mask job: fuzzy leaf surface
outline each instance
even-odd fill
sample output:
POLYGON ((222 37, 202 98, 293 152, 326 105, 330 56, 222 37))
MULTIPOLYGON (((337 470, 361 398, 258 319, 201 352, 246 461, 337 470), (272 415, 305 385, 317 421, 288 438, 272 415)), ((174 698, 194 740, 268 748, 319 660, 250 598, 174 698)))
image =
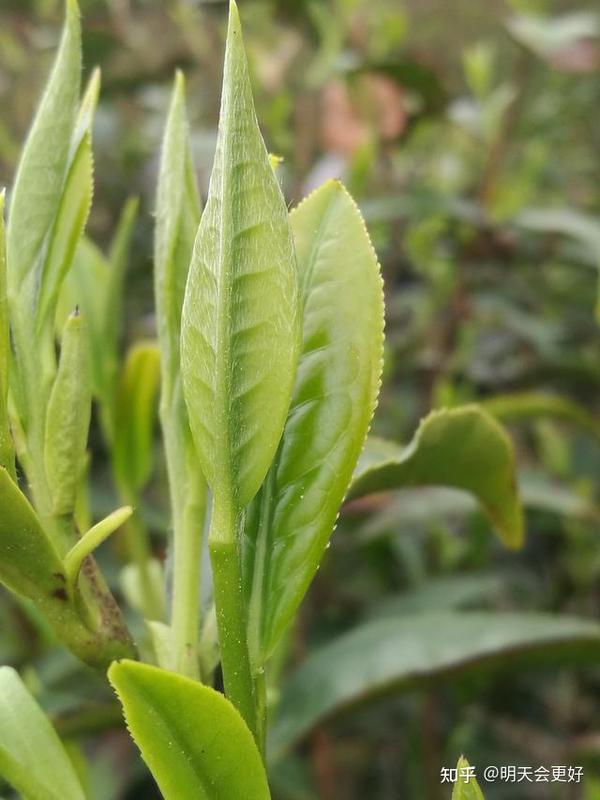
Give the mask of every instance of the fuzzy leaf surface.
POLYGON ((349 499, 361 497, 370 493, 413 486, 440 485, 464 490, 476 497, 505 544, 511 547, 520 547, 523 537, 523 515, 516 481, 514 452, 508 435, 493 417, 475 404, 456 408, 434 411, 423 419, 411 443, 405 447, 374 437, 370 437, 355 473, 349 493, 349 499))
POLYGON ((293 616, 321 560, 366 436, 378 395, 383 349, 383 297, 379 266, 362 219, 353 200, 341 184, 332 180, 315 192, 290 215, 296 245, 303 312, 303 342, 293 395, 280 447, 263 487, 249 510, 245 532, 245 581, 250 603, 249 627, 253 660, 260 665, 266 659, 293 616))
POLYGON ((0 773, 26 800, 85 800, 85 795, 71 761, 55 730, 35 699, 31 695, 14 669, 5 666, 0 668, 0 773))
POLYGON ((195 242, 185 296, 182 321, 182 373, 191 426, 203 471, 215 496, 231 507, 244 508, 258 491, 278 446, 290 401, 299 346, 299 321, 297 281, 294 248, 286 205, 272 167, 257 123, 237 7, 231 2, 218 139, 208 199, 195 242))
POLYGON ((33 301, 33 294, 36 288, 35 272, 40 266, 39 260, 44 242, 57 212, 67 169, 71 139, 77 116, 80 88, 81 54, 81 35, 78 9, 75 0, 68 0, 66 21, 57 57, 24 148, 15 180, 7 236, 10 296, 20 303, 33 301), (24 298, 21 291, 25 280, 27 284, 24 298))
POLYGON ((270 796, 264 768, 252 735, 231 703, 221 694, 208 687, 184 677, 142 663, 123 661, 111 665, 109 679, 116 691, 123 706, 127 725, 166 800, 268 800, 270 796))

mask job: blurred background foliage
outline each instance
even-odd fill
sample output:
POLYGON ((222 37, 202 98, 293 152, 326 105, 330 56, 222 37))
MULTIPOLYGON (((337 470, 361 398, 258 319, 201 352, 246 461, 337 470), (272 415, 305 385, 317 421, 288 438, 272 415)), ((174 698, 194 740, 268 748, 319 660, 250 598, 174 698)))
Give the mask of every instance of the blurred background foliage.
MULTIPOLYGON (((259 115, 269 150, 283 158, 279 173, 291 204, 329 177, 343 178, 361 206, 381 261, 386 283, 387 325, 385 380, 374 431, 407 442, 421 417, 431 408, 519 393, 527 411, 499 403, 517 448, 521 491, 528 512, 525 549, 508 554, 490 534, 490 525, 461 494, 444 490, 412 490, 348 504, 289 646, 292 663, 364 619, 465 607, 559 612, 600 619, 599 401, 600 393, 600 114, 600 14, 592 3, 544 0, 240 0, 259 115), (577 402, 580 411, 558 413, 539 394, 577 402)), ((321 726, 273 768, 274 792, 281 800, 379 798, 447 798, 438 773, 464 750, 472 764, 585 764, 586 785, 489 786, 488 798, 600 798, 600 671, 550 666, 489 671, 362 705, 321 726)), ((94 133, 96 189, 88 233, 106 252, 126 198, 141 197, 126 281, 123 345, 152 335, 152 217, 160 141, 175 67, 186 71, 193 146, 202 194, 206 193, 216 135, 226 3, 219 0, 83 0, 85 73, 101 65, 102 93, 94 133)), ((72 744, 75 761, 84 769, 78 746, 87 752, 87 779, 97 799, 157 797, 119 722, 119 713, 102 681, 53 646, 39 618, 2 593, 0 658, 19 667, 72 744)), ((60 0, 0 0, 0 185, 10 185, 18 153, 56 46, 62 12, 60 0)), ((142 505, 157 557, 164 555, 166 493, 158 439, 155 468, 142 505)), ((107 511, 113 501, 102 438, 95 426, 92 509, 107 511)), ((116 580, 117 558, 109 546, 102 555, 104 570, 116 580)))

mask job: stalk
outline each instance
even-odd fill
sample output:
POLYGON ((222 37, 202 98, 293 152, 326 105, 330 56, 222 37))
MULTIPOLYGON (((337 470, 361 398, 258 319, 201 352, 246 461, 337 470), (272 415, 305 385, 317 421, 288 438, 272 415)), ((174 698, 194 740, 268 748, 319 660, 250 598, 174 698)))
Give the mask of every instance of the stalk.
POLYGON ((257 742, 260 741, 255 692, 247 642, 245 613, 238 536, 242 515, 227 503, 223 503, 221 498, 215 496, 212 512, 209 540, 209 549, 212 565, 218 629, 221 649, 221 661, 226 694, 241 714, 257 742))

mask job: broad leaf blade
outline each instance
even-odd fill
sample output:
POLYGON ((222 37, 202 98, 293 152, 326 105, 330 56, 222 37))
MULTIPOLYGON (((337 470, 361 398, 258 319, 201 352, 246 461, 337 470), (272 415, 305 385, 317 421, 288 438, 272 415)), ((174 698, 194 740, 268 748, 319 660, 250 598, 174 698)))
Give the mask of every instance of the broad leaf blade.
POLYGON ((0 774, 7 780, 28 800, 85 800, 85 795, 72 763, 51 723, 24 685, 16 671, 9 667, 0 667, 0 774))
POLYGON ((26 498, 4 469, 0 467, 0 581, 13 591, 37 602, 45 602, 61 593, 64 594, 65 579, 62 561, 49 538, 43 529, 33 509, 26 498))
POLYGON ((321 560, 366 436, 376 403, 381 372, 383 341, 383 307, 382 284, 377 260, 358 209, 342 185, 332 180, 315 192, 290 215, 296 244, 304 318, 303 343, 292 401, 279 451, 267 478, 248 515, 245 540, 245 583, 250 595, 250 640, 255 662, 264 662, 295 612, 321 560))
POLYGON ((195 243, 184 302, 182 322, 182 373, 191 426, 204 474, 216 497, 229 506, 244 508, 259 489, 279 443, 291 395, 299 343, 299 322, 295 257, 286 205, 269 160, 256 119, 237 8, 231 1, 218 140, 208 199, 195 243))
POLYGON ((166 800, 267 800, 270 796, 263 765, 251 734, 236 710, 223 696, 212 689, 189 679, 148 665, 123 660, 110 666, 109 678, 122 703, 127 724, 166 800))
POLYGON ((462 489, 475 495, 506 545, 512 547, 520 546, 523 536, 523 517, 516 481, 514 455, 510 440, 501 426, 486 412, 474 404, 458 408, 433 412, 422 421, 411 443, 405 448, 374 437, 369 439, 353 479, 349 494, 350 498, 360 497, 373 492, 423 485, 438 485, 462 489))
POLYGON ((600 625, 586 620, 529 613, 455 612, 451 613, 430 613, 366 623, 313 653, 293 675, 284 689, 272 733, 273 749, 280 753, 305 735, 317 724, 347 707, 373 699, 387 691, 402 691, 434 681, 451 679, 470 670, 495 669, 529 664, 597 662, 600 652, 600 625))
POLYGON ((457 779, 454 786, 452 794, 452 800, 484 800, 483 794, 476 779, 472 775, 471 769, 467 760, 462 755, 457 762, 457 779))
POLYGON ((26 143, 17 172, 11 205, 7 239, 10 296, 17 302, 32 302, 35 289, 35 274, 44 240, 52 224, 62 192, 68 160, 72 133, 76 119, 79 100, 81 59, 81 38, 78 7, 75 0, 68 0, 66 22, 59 51, 50 77, 26 143), (25 296, 18 296, 26 279, 27 283, 25 296))

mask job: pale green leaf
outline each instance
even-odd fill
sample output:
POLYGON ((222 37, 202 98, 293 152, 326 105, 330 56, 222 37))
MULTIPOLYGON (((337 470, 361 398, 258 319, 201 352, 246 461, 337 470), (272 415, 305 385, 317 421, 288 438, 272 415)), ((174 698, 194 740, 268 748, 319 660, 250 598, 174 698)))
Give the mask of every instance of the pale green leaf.
POLYGON ((150 475, 153 463, 153 451, 156 416, 156 403, 159 383, 160 367, 160 360, 158 348, 154 342, 147 341, 134 344, 129 350, 118 384, 115 409, 115 439, 113 445, 113 461, 116 478, 120 487, 136 492, 143 487, 150 475))
POLYGON ((85 800, 85 795, 73 765, 62 743, 47 717, 24 685, 16 671, 9 667, 0 667, 0 774, 27 800, 85 800))
POLYGON ((36 288, 36 272, 40 267, 40 257, 44 242, 57 212, 67 169, 72 132, 76 121, 79 100, 81 60, 81 39, 79 13, 75 0, 68 0, 66 21, 59 50, 52 71, 22 154, 16 177, 11 205, 7 237, 9 272, 9 291, 11 300, 23 306, 34 301, 33 293, 36 288))
POLYGON ((110 666, 109 678, 121 701, 128 727, 166 800, 267 800, 270 796, 264 768, 252 735, 235 709, 224 696, 208 687, 184 677, 144 664, 123 660, 110 666))
POLYGON ((73 513, 82 475, 86 461, 86 451, 91 412, 91 387, 89 345, 82 315, 77 311, 68 318, 62 335, 59 366, 50 397, 46 417, 44 457, 47 483, 51 494, 54 513, 61 515, 73 513))
POLYGON ((271 735, 273 754, 281 753, 305 735, 317 724, 351 706, 374 699, 386 692, 404 691, 442 681, 456 680, 459 675, 491 669, 525 668, 540 663, 597 663, 600 652, 600 625, 589 620, 532 613, 499 613, 478 611, 426 613, 367 622, 317 650, 294 672, 284 688, 271 735))
POLYGON ((196 239, 185 296, 182 321, 182 372, 191 425, 204 474, 217 500, 240 510, 256 494, 273 458, 282 433, 292 391, 299 345, 300 323, 294 249, 286 205, 270 163, 256 118, 237 8, 232 1, 227 39, 219 133, 208 199, 196 239))
POLYGON ((266 659, 293 616, 321 560, 366 436, 378 395, 382 361, 383 337, 383 307, 382 284, 377 260, 358 209, 342 185, 332 180, 315 192, 290 214, 296 245, 303 312, 303 342, 293 396, 279 452, 263 486, 249 511, 245 531, 245 584, 250 596, 249 635, 253 661, 260 663, 266 659))
POLYGON ((185 107, 185 88, 183 75, 178 72, 176 78, 162 146, 158 185, 155 236, 154 270, 158 333, 163 361, 163 373, 167 387, 171 388, 178 378, 180 369, 181 315, 185 288, 191 255, 200 217, 200 206, 190 148, 188 126, 185 107))
POLYGON ((476 497, 506 545, 512 547, 521 546, 523 535, 523 515, 516 482, 514 453, 509 437, 494 418, 478 406, 470 405, 456 408, 434 411, 422 421, 411 443, 405 447, 374 437, 369 439, 353 479, 348 498, 354 498, 379 491, 425 485, 440 485, 468 491, 476 497))
POLYGON ((10 356, 10 343, 9 320, 7 297, 7 280, 4 214, 5 193, 3 189, 0 193, 0 466, 6 468, 14 479, 15 476, 14 447, 10 429, 8 410, 9 368, 10 356))
POLYGON ((533 391, 501 395, 497 395, 482 402, 483 408, 497 418, 503 420, 509 420, 527 418, 550 417, 567 421, 573 423, 589 433, 600 442, 600 423, 597 418, 582 406, 568 398, 556 395, 533 391))
POLYGON ((483 794, 475 777, 472 776, 472 772, 469 763, 462 755, 457 762, 457 779, 454 786, 451 800, 484 800, 483 794))
POLYGON ((13 591, 37 602, 45 602, 60 593, 64 593, 65 579, 63 564, 51 541, 43 529, 35 512, 24 495, 10 477, 5 469, 0 468, 0 581, 13 591))
POLYGON ((64 560, 68 586, 74 591, 80 570, 86 558, 130 517, 133 512, 132 506, 123 506, 110 514, 88 530, 67 553, 64 560))

